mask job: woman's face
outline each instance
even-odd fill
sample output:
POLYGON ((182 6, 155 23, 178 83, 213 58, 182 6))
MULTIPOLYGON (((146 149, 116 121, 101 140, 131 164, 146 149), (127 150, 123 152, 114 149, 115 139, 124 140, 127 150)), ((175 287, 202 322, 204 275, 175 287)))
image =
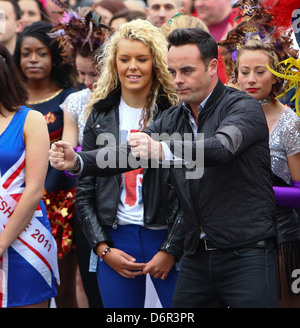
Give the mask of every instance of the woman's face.
POLYGON ((19 7, 20 5, 21 11, 22 13, 21 18, 24 23, 25 26, 31 25, 34 22, 43 20, 42 19, 42 18, 38 4, 33 0, 20 0, 22 1, 18 1, 19 7))
POLYGON ((91 58, 89 57, 84 57, 78 54, 75 59, 77 71, 78 71, 79 77, 82 83, 88 88, 92 91, 94 85, 97 81, 100 76, 99 72, 96 69, 91 58))
POLYGON ((42 42, 34 37, 29 36, 24 38, 21 44, 20 50, 21 56, 20 65, 22 70, 24 74, 28 80, 40 80, 44 79, 49 78, 52 70, 52 58, 50 49, 42 42))
POLYGON ((122 39, 118 42, 116 58, 116 62, 117 70, 119 78, 121 85, 122 92, 131 91, 140 92, 149 92, 151 88, 153 80, 153 60, 151 52, 149 47, 145 46, 141 41, 135 40, 122 39))
POLYGON ((260 100, 268 98, 271 92, 272 86, 276 81, 276 77, 267 69, 266 62, 270 66, 270 61, 268 55, 264 51, 258 50, 246 50, 239 56, 238 67, 238 75, 237 79, 240 89, 258 100, 260 100))

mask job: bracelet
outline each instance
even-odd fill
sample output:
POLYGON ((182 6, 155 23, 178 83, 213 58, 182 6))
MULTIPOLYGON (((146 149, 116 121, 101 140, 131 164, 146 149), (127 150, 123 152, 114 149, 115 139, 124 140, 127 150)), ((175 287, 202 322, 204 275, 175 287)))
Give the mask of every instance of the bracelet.
POLYGON ((76 154, 76 160, 72 168, 72 169, 66 171, 72 171, 70 172, 75 171, 75 169, 80 168, 80 162, 79 155, 76 154))
POLYGON ((106 247, 106 248, 100 256, 100 261, 103 261, 103 259, 107 252, 110 252, 111 250, 109 246, 106 247))

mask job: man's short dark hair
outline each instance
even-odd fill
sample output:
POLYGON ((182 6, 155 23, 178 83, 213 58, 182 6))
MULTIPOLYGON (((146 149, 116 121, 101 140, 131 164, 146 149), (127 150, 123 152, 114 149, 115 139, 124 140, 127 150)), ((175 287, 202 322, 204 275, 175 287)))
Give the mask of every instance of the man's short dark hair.
POLYGON ((180 46, 190 44, 195 44, 198 48, 200 52, 200 56, 206 66, 212 59, 218 59, 218 47, 217 43, 211 34, 210 34, 201 28, 180 28, 174 30, 169 34, 167 39, 168 41, 168 50, 172 46, 180 46))
POLYGON ((12 4, 14 13, 15 13, 16 19, 16 20, 20 20, 21 18, 21 13, 22 15, 21 9, 17 1, 18 0, 1 0, 3 1, 10 2, 12 4))

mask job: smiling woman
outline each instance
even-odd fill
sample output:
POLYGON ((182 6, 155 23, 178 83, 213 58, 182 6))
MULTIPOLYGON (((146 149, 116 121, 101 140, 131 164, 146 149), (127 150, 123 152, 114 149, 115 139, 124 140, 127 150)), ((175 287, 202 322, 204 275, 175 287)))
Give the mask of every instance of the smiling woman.
MULTIPOLYGON (((143 307, 145 300, 146 274, 150 274, 161 303, 163 307, 171 307, 172 297, 177 277, 177 273, 174 263, 181 258, 183 244, 182 223, 182 215, 177 198, 170 187, 170 179, 168 170, 145 170, 141 168, 125 173, 121 168, 116 176, 106 177, 89 176, 79 180, 76 195, 77 211, 90 246, 98 256, 97 269, 97 276, 104 307, 143 307)), ((82 146, 83 150, 98 148, 97 138, 110 133, 117 140, 126 145, 129 134, 142 129, 161 116, 163 111, 178 102, 178 96, 173 87, 167 67, 167 42, 158 29, 149 22, 142 19, 138 19, 122 25, 112 36, 104 46, 101 60, 102 72, 86 109, 87 122, 82 146)))

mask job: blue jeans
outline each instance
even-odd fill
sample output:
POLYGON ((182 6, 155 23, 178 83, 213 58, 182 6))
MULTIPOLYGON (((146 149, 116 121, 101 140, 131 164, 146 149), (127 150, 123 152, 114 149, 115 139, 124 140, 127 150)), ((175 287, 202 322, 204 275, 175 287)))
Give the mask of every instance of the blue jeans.
POLYGON ((192 255, 184 255, 182 261, 174 296, 173 303, 173 307, 178 308, 199 308, 203 307, 212 308, 222 307, 239 308, 272 308, 277 306, 277 249, 274 241, 268 242, 266 246, 260 247, 247 247, 232 249, 205 250, 202 240, 196 254, 192 255))
MULTIPOLYGON (((107 308, 143 308, 145 299, 146 276, 142 275, 134 278, 125 278, 119 274, 103 261, 98 260, 97 271, 97 278, 104 307, 107 308)), ((137 262, 147 263, 158 251, 167 234, 167 229, 159 230, 153 230, 136 225, 118 225, 117 229, 108 228, 107 230, 113 242, 113 247, 117 248, 129 254, 135 258, 137 262)), ((161 303, 163 307, 171 307, 173 294, 175 287, 178 273, 174 265, 165 280, 151 278, 161 303)))

